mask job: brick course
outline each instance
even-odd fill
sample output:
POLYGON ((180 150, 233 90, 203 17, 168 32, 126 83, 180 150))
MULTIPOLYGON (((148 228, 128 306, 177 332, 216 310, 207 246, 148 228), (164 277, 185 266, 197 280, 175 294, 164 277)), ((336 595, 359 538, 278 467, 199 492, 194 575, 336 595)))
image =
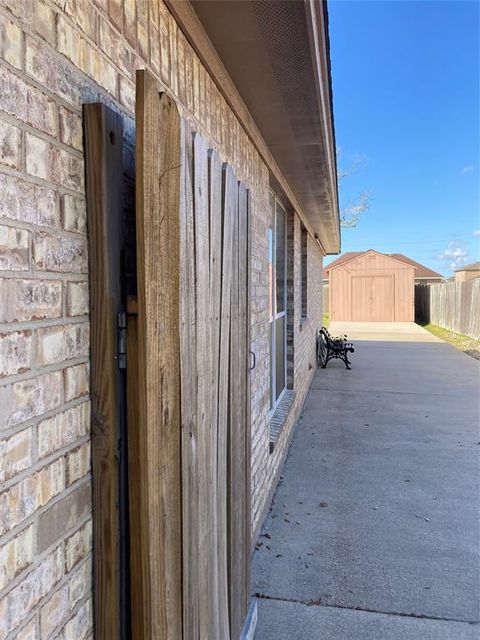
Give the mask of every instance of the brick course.
POLYGON ((0 269, 0 639, 35 640, 49 637, 79 640, 92 637, 91 521, 88 284, 88 265, 81 107, 83 102, 102 101, 124 115, 126 141, 132 144, 136 69, 147 67, 179 103, 179 108, 194 130, 203 134, 249 187, 252 201, 251 292, 251 336, 257 364, 251 376, 252 438, 252 532, 258 531, 313 372, 315 331, 321 323, 322 254, 316 241, 308 237, 308 317, 301 322, 301 229, 299 219, 292 214, 289 282, 291 359, 289 370, 293 402, 272 455, 269 446, 269 396, 268 275, 269 171, 163 3, 137 0, 0 0, 0 269))

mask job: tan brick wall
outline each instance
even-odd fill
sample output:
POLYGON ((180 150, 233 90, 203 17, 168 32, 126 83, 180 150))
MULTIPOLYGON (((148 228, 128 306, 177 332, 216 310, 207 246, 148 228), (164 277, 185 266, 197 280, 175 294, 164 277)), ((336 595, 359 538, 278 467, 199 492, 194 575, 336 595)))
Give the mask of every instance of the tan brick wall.
MULTIPOLYGON (((257 366, 252 375, 252 458, 253 526, 258 525, 311 376, 307 363, 313 359, 313 335, 321 314, 321 254, 314 240, 309 239, 309 318, 300 331, 300 298, 295 297, 295 403, 274 454, 270 455, 268 437, 269 385, 267 235, 269 172, 163 3, 152 0, 0 0, 0 505, 0 638, 84 640, 92 635, 91 572, 91 526, 88 273, 81 104, 101 100, 125 116, 127 142, 132 143, 135 69, 148 67, 179 103, 183 114, 235 168, 238 177, 249 186, 252 196, 252 348, 257 354, 257 366)), ((300 225, 296 219, 295 273, 300 277, 300 225)))
POLYGON ((252 303, 252 349, 257 355, 257 366, 252 376, 252 532, 257 533, 265 514, 292 436, 292 429, 297 420, 305 399, 316 366, 315 353, 315 334, 322 323, 322 284, 323 256, 317 243, 309 235, 307 246, 307 288, 308 312, 306 320, 302 320, 301 287, 302 272, 301 263, 301 224, 298 216, 294 217, 293 293, 294 301, 294 397, 293 404, 272 455, 269 451, 269 426, 270 388, 269 384, 270 356, 268 325, 268 308, 267 233, 269 218, 265 215, 263 223, 258 225, 252 249, 253 256, 252 277, 254 299, 252 303))

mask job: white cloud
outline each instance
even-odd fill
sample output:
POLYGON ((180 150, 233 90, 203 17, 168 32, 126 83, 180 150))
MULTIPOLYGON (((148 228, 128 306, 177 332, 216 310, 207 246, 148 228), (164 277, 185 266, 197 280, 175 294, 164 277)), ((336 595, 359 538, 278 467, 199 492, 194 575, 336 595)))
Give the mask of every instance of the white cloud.
POLYGON ((445 261, 449 263, 449 267, 453 270, 467 263, 467 252, 461 243, 454 241, 450 241, 447 246, 445 250, 437 256, 439 260, 445 261))
POLYGON ((473 236, 478 237, 480 236, 480 229, 477 229, 473 231, 473 236))
POLYGON ((466 165, 468 166, 463 167, 460 172, 462 174, 466 174, 474 172, 475 168, 475 166, 473 165, 466 165))

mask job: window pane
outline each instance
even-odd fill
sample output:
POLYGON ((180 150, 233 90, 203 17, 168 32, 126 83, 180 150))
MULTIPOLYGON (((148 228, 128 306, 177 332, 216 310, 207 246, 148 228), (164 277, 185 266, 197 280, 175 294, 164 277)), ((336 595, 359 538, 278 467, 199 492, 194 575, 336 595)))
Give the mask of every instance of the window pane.
POLYGON ((285 387, 285 327, 286 317, 282 316, 275 321, 275 339, 276 345, 275 345, 276 387, 275 393, 276 393, 275 399, 278 399, 285 387))
POLYGON ((275 236, 276 254, 276 263, 275 267, 276 275, 276 314, 285 311, 286 266, 285 262, 286 256, 286 212, 277 201, 276 212, 276 232, 275 236))
POLYGON ((302 226, 301 245, 301 293, 302 313, 302 317, 307 318, 307 303, 308 281, 308 256, 307 252, 308 240, 308 234, 306 228, 302 226))
POLYGON ((274 252, 273 229, 269 226, 268 233, 268 266, 269 288, 269 319, 271 320, 273 316, 274 312, 274 277, 273 273, 274 265, 274 258, 273 254, 274 252))

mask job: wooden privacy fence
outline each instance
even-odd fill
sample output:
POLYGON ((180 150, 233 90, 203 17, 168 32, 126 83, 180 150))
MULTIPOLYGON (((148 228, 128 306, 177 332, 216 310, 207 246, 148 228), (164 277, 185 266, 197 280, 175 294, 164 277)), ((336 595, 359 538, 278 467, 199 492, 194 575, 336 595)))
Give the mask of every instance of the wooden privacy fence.
POLYGON ((250 518, 249 257, 249 192, 214 150, 181 119, 176 105, 148 73, 137 72, 136 131, 136 170, 126 165, 121 118, 101 104, 85 106, 86 157, 89 234, 92 346, 92 426, 95 629, 100 640, 239 640, 249 608, 251 541, 250 518), (128 176, 128 189, 124 189, 122 175, 128 176), (135 186, 136 206, 130 201, 135 186))
POLYGON ((323 312, 325 313, 329 313, 329 284, 324 282, 323 287, 323 312))
POLYGON ((480 339, 480 278, 465 282, 450 282, 428 285, 415 285, 415 318, 417 322, 424 324, 429 323, 464 334, 476 339, 480 339))
POLYGON ((138 367, 131 385, 138 389, 138 412, 129 435, 136 443, 139 458, 132 467, 138 472, 131 475, 132 552, 133 637, 144 640, 238 640, 247 614, 249 598, 250 545, 250 446, 248 356, 249 351, 248 274, 248 192, 200 135, 194 134, 180 117, 174 101, 160 92, 156 81, 144 72, 137 73, 137 272, 138 294, 137 343, 138 367))

